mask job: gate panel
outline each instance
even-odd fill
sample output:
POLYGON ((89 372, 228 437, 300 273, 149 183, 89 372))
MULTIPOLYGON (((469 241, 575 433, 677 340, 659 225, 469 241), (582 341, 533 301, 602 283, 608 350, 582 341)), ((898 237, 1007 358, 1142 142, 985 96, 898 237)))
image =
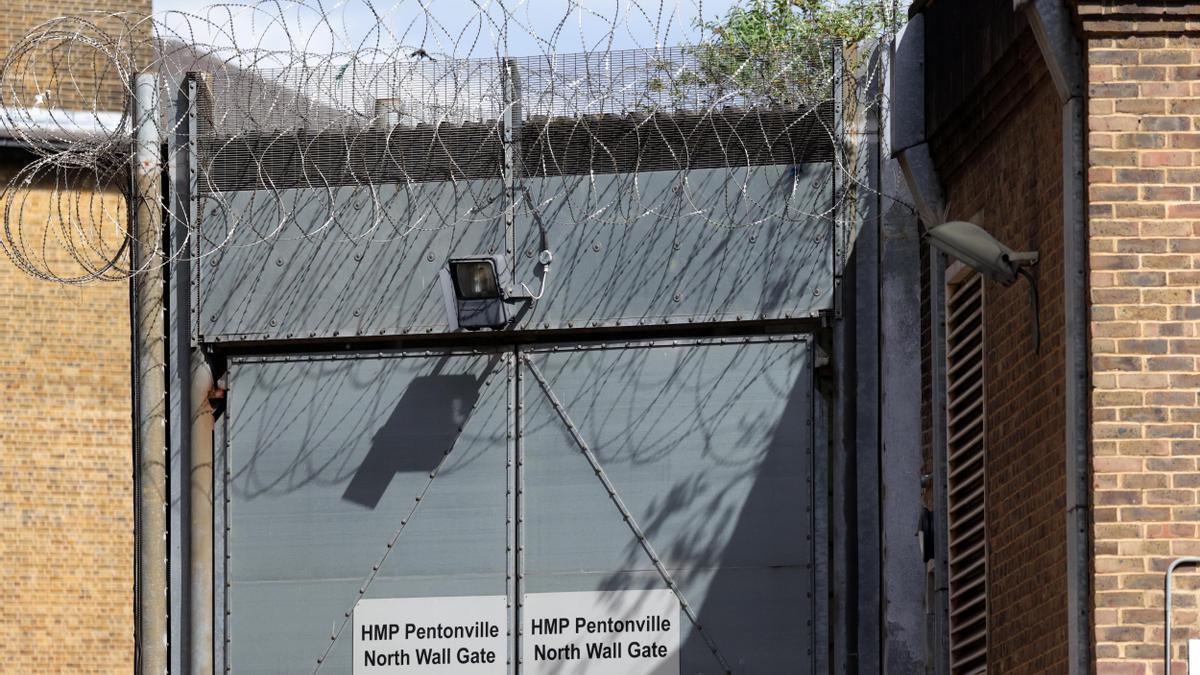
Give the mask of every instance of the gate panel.
POLYGON ((791 338, 666 341, 620 345, 558 347, 525 351, 520 374, 522 472, 520 486, 522 592, 664 589, 677 583, 681 604, 681 672, 795 673, 812 671, 814 603, 813 533, 814 481, 811 355, 807 339, 791 338))
POLYGON ((497 194, 503 189, 499 180, 320 188, 294 188, 275 191, 242 190, 199 197, 197 206, 201 221, 193 281, 198 299, 196 323, 200 341, 277 339, 390 334, 446 329, 446 312, 436 277, 450 256, 503 250, 502 201, 475 208, 484 195, 497 194))
POLYGON ((537 218, 519 211, 517 280, 534 280, 540 272, 536 254, 541 246, 541 221, 555 258, 545 297, 533 307, 523 325, 534 329, 624 325, 812 317, 832 305, 831 164, 814 163, 764 167, 693 170, 688 172, 652 171, 625 174, 525 179, 533 203, 540 205, 537 218))
MULTIPOLYGON (((543 227, 554 259, 546 294, 516 325, 536 329, 814 317, 831 306, 833 281, 832 168, 827 162, 794 165, 529 178, 523 182, 538 215, 535 219, 524 207, 516 209, 514 281, 538 289, 543 227)), ((450 182, 228 191, 197 196, 200 238, 195 242, 196 330, 200 342, 276 340, 446 332, 447 318, 437 277, 451 256, 505 253, 503 182, 495 179, 450 182)))
POLYGON ((352 630, 347 616, 365 586, 364 597, 507 595, 508 490, 508 359, 502 353, 426 353, 374 357, 237 360, 230 365, 227 466, 227 564, 225 569, 229 666, 237 673, 311 673, 323 657, 321 673, 350 673, 352 630))

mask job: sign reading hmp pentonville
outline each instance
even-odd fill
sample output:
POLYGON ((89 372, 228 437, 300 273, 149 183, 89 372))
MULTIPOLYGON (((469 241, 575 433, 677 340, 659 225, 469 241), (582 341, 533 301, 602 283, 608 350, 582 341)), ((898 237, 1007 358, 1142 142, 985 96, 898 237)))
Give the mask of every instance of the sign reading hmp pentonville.
MULTIPOLYGON (((529 594, 525 596, 522 644, 523 672, 533 675, 548 673, 579 675, 666 675, 679 672, 679 602, 670 590, 579 592, 529 594)), ((355 675, 481 673, 500 675, 508 671, 506 596, 463 596, 453 597, 375 599, 359 601, 354 613, 353 671, 355 675)))
POLYGON ((506 596, 501 595, 411 598, 363 599, 354 609, 353 673, 380 675, 395 673, 430 675, 506 673, 508 656, 507 607, 506 596))
POLYGON ((577 592, 529 594, 525 596, 522 647, 523 672, 532 675, 548 674, 593 675, 665 675, 679 673, 679 601, 671 589, 641 591, 577 592))

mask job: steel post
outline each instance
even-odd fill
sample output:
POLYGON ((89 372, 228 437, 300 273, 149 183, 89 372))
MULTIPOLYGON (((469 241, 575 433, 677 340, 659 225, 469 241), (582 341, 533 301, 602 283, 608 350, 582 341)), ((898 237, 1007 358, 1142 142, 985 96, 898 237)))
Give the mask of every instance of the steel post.
POLYGON ((138 603, 136 616, 138 643, 137 670, 144 675, 158 675, 168 673, 167 485, 166 396, 162 233, 161 140, 158 80, 155 74, 143 73, 136 76, 134 84, 135 144, 132 203, 135 239, 134 297, 136 361, 136 465, 138 529, 137 536, 138 603))
POLYGON ((191 421, 189 451, 190 528, 189 583, 190 675, 213 675, 213 482, 214 478, 213 449, 214 409, 208 398, 214 383, 212 373, 203 354, 198 350, 191 350, 191 421))
POLYGON ((516 250, 517 242, 515 228, 516 212, 520 198, 521 157, 520 152, 520 130, 523 120, 523 114, 521 106, 521 90, 519 66, 516 59, 506 57, 501 62, 501 82, 504 108, 502 114, 504 158, 503 174, 505 186, 505 249, 510 261, 509 268, 510 277, 507 281, 511 292, 514 288, 517 276, 516 265, 517 257, 516 250))

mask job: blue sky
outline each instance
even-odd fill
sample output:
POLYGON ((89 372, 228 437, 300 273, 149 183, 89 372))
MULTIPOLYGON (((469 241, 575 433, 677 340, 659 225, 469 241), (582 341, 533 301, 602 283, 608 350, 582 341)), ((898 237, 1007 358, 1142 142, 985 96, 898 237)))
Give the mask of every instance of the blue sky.
POLYGON ((736 0, 383 0, 375 5, 365 0, 309 0, 304 4, 284 1, 217 5, 189 0, 154 0, 154 8, 165 28, 188 41, 227 47, 273 51, 298 48, 314 55, 374 48, 393 53, 397 47, 423 46, 430 54, 483 57, 506 53, 514 56, 677 45, 695 41, 699 34, 694 25, 699 16, 710 19, 725 15, 736 0), (324 7, 325 21, 315 8, 324 7))

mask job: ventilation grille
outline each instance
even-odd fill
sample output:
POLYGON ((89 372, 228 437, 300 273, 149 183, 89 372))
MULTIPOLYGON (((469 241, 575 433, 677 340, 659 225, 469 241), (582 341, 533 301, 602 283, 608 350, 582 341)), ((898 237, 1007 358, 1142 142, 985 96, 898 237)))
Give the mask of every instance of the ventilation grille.
POLYGON ((987 571, 984 364, 983 287, 982 276, 973 272, 948 288, 946 315, 948 503, 950 647, 951 673, 958 674, 985 672, 987 667, 987 571))

